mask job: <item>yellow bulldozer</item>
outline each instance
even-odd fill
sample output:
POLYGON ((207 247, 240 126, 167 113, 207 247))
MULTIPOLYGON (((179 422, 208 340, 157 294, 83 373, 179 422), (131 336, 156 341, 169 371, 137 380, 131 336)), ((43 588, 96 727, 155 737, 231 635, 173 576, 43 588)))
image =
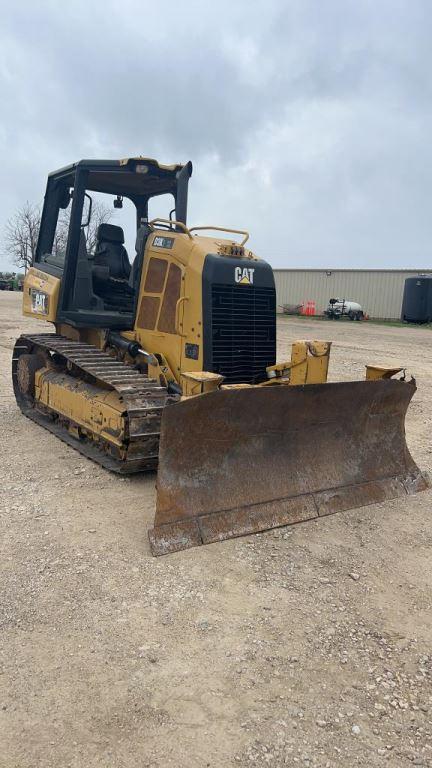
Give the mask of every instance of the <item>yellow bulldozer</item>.
POLYGON ((35 259, 26 276, 23 295, 23 315, 54 323, 55 332, 20 336, 14 348, 12 374, 16 401, 24 414, 109 470, 125 474, 158 469, 155 524, 149 534, 152 553, 156 555, 284 525, 424 490, 428 484, 407 450, 404 425, 406 410, 415 391, 415 382, 392 378, 402 369, 367 368, 366 380, 326 384, 331 344, 321 341, 294 342, 289 360, 276 363, 276 297, 272 268, 246 248, 248 232, 212 226, 187 227, 187 200, 192 164, 166 166, 146 157, 119 160, 84 160, 49 174, 35 259), (100 223, 94 247, 88 246, 94 200, 112 199, 116 211, 129 212, 128 231, 135 239, 135 254, 126 251, 124 229, 119 224, 100 223), (170 202, 165 218, 151 218, 148 207, 170 202))

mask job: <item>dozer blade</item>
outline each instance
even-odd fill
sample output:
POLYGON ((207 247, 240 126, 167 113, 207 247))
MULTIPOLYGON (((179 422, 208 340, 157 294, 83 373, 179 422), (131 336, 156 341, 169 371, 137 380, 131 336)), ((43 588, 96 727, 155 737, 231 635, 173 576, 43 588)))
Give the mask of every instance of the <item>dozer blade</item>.
POLYGON ((428 487, 426 480, 413 460, 406 445, 404 423, 406 411, 416 388, 415 381, 378 380, 302 386, 272 386, 219 390, 167 406, 162 417, 155 526, 149 533, 152 553, 160 555, 189 547, 265 530, 417 492, 428 487))

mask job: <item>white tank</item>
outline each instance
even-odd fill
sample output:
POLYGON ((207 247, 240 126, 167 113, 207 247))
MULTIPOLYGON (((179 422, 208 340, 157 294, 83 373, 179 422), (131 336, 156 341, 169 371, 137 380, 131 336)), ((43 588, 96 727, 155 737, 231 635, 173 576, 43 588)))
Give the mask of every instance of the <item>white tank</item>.
POLYGON ((348 316, 351 320, 355 319, 359 320, 364 317, 364 313, 360 304, 351 300, 336 298, 332 298, 329 302, 328 306, 324 313, 326 315, 330 318, 334 318, 338 319, 342 316, 348 316))
POLYGON ((347 313, 351 311, 356 312, 362 311, 362 307, 359 303, 349 300, 338 300, 333 306, 333 308, 342 311, 343 313, 347 313))

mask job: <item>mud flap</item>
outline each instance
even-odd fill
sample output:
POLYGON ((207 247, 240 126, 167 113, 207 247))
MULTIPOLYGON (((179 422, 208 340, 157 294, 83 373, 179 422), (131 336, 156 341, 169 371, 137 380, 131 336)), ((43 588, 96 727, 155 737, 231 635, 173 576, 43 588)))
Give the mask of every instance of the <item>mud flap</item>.
POLYGON ((155 526, 149 533, 152 553, 157 556, 189 547, 244 535, 394 498, 426 489, 427 483, 407 449, 404 424, 407 408, 416 389, 414 381, 376 380, 317 385, 258 387, 222 390, 206 394, 166 407, 162 418, 155 526))

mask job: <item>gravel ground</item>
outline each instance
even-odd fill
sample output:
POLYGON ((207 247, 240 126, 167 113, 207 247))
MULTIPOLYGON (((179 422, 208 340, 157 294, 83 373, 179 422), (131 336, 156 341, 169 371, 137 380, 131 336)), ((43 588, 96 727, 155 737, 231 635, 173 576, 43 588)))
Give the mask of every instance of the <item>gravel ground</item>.
MULTIPOLYGON (((21 415, 15 406, 10 381, 11 352, 16 335, 43 325, 20 318, 20 295, 4 292, 0 294, 1 557, 0 656, 0 767, 5 768, 92 768, 96 766, 126 768, 260 766, 432 766, 432 645, 431 492, 336 515, 320 520, 155 559, 150 556, 147 535, 154 509, 154 475, 122 480, 95 466, 21 415)), ((431 332, 420 328, 394 328, 362 323, 337 323, 281 319, 279 323, 279 357, 286 356, 292 338, 333 338, 331 379, 362 378, 364 362, 404 363, 417 378, 419 388, 408 414, 407 433, 412 454, 423 469, 431 470, 432 379, 431 332)))

